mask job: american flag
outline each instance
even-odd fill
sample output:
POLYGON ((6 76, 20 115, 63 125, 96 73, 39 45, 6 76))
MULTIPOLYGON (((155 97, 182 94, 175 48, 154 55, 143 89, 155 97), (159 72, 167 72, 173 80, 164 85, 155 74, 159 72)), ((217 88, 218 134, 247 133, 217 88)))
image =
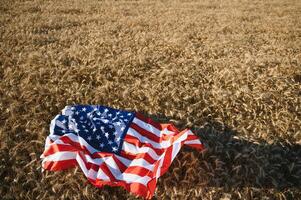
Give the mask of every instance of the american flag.
POLYGON ((90 105, 76 105, 74 106, 67 106, 63 109, 62 114, 57 115, 51 122, 50 133, 46 140, 45 149, 41 156, 43 169, 54 171, 58 171, 77 166, 79 166, 85 175, 91 183, 98 187, 105 185, 116 186, 122 186, 128 191, 144 198, 149 199, 153 196, 156 187, 157 179, 165 173, 179 151, 184 144, 201 150, 205 148, 198 138, 188 129, 179 132, 172 124, 160 124, 138 113, 119 110, 104 106, 90 105))

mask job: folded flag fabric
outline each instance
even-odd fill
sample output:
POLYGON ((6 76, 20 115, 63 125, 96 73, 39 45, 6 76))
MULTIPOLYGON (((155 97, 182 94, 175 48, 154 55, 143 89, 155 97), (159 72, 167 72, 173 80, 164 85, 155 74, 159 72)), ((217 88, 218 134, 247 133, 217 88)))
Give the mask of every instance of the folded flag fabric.
POLYGON ((63 109, 62 114, 57 115, 51 122, 50 133, 46 140, 45 149, 41 156, 43 169, 54 171, 58 171, 77 166, 79 166, 85 175, 92 184, 98 187, 105 185, 116 186, 123 186, 127 191, 144 198, 149 199, 153 196, 156 187, 157 179, 165 173, 183 145, 187 145, 201 150, 205 148, 197 136, 196 136, 188 129, 179 132, 172 124, 160 124, 138 113, 119 110, 104 106, 92 105, 76 105, 74 106, 67 106, 63 109))

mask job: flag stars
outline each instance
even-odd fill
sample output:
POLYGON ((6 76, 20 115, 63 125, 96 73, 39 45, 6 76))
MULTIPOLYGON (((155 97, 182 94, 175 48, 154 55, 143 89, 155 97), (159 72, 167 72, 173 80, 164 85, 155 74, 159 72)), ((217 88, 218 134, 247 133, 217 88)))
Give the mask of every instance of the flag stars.
POLYGON ((103 148, 105 145, 102 143, 100 143, 100 147, 103 148))
POLYGON ((62 119, 62 123, 66 124, 67 122, 68 121, 64 119, 63 121, 62 119))
POLYGON ((109 121, 110 120, 105 119, 101 121, 103 121, 106 125, 109 121))
POLYGON ((93 137, 89 136, 86 138, 90 141, 93 139, 91 138, 93 137))
POLYGON ((108 142, 109 145, 112 145, 113 143, 110 139, 108 142))
POLYGON ((118 148, 117 147, 113 147, 112 150, 113 152, 117 152, 118 148))
POLYGON ((78 115, 79 115, 79 111, 76 111, 75 114, 78 115))
POLYGON ((97 135, 96 138, 98 140, 101 138, 100 135, 97 135))
POLYGON ((109 133, 107 131, 105 134, 106 139, 107 138, 109 138, 109 133))

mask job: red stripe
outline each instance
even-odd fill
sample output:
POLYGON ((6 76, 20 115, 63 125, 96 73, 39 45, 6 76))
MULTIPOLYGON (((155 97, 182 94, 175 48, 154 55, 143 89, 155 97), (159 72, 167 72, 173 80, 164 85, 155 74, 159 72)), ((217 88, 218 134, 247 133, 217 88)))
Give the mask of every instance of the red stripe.
POLYGON ((143 177, 144 176, 153 177, 153 172, 143 167, 137 166, 130 166, 123 172, 128 173, 135 174, 143 177))
POLYGON ((44 156, 46 157, 57 152, 66 151, 72 152, 76 152, 79 150, 73 146, 72 146, 68 144, 54 144, 56 143, 53 144, 46 149, 43 153, 44 156))
POLYGON ((170 166, 171 162, 172 154, 173 146, 170 146, 165 153, 164 159, 163 163, 161 167, 160 176, 161 176, 167 171, 169 166, 170 166))
POLYGON ((47 170, 54 171, 59 171, 63 170, 77 166, 77 161, 74 159, 69 159, 71 160, 54 161, 47 161, 42 164, 42 167, 47 170))
POLYGON ((136 124, 135 123, 131 123, 130 128, 131 128, 138 132, 139 133, 143 136, 147 137, 149 139, 154 141, 155 142, 159 143, 164 140, 168 140, 173 136, 167 135, 162 135, 162 137, 159 137, 151 132, 148 131, 142 128, 136 124))
POLYGON ((134 154, 127 152, 123 150, 121 150, 120 154, 121 156, 131 160, 142 158, 148 162, 148 163, 152 164, 158 161, 154 159, 147 153, 135 154, 134 154))
POLYGON ((197 140, 195 139, 199 140, 199 137, 195 136, 196 135, 191 135, 189 134, 187 138, 187 140, 197 140))
POLYGON ((126 135, 124 139, 124 141, 125 141, 136 146, 141 147, 147 147, 151 148, 155 151, 157 155, 161 155, 164 151, 164 149, 161 149, 155 148, 149 143, 143 143, 137 138, 131 135, 126 135))
POLYGON ((114 154, 113 156, 112 156, 120 171, 123 172, 127 169, 127 166, 122 163, 114 154))
POLYGON ((156 128, 161 131, 162 129, 162 128, 161 124, 154 121, 150 118, 148 118, 139 113, 136 113, 135 116, 137 118, 140 120, 145 122, 146 123, 150 124, 156 128))
POLYGON ((108 166, 104 163, 99 166, 102 170, 110 179, 110 180, 115 182, 116 181, 117 181, 115 177, 112 173, 108 167, 108 166))
POLYGON ((113 153, 105 152, 96 152, 92 154, 87 148, 86 146, 82 146, 80 143, 72 141, 68 136, 63 136, 59 139, 62 141, 67 144, 69 144, 74 147, 78 149, 76 150, 82 151, 86 154, 88 154, 92 157, 90 158, 101 158, 111 156, 113 155, 113 153))

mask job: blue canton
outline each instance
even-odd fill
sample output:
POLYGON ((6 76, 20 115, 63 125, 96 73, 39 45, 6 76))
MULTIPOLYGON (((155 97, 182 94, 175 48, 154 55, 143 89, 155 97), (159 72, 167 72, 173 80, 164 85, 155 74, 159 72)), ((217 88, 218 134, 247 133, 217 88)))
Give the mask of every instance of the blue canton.
POLYGON ((116 153, 120 151, 125 134, 130 124, 134 117, 134 113, 115 109, 108 107, 103 106, 79 105, 74 106, 68 106, 64 109, 62 114, 57 116, 51 126, 52 126, 53 134, 56 135, 62 136, 62 135, 71 133, 79 136, 85 140, 86 142, 97 150, 105 152, 116 153))

